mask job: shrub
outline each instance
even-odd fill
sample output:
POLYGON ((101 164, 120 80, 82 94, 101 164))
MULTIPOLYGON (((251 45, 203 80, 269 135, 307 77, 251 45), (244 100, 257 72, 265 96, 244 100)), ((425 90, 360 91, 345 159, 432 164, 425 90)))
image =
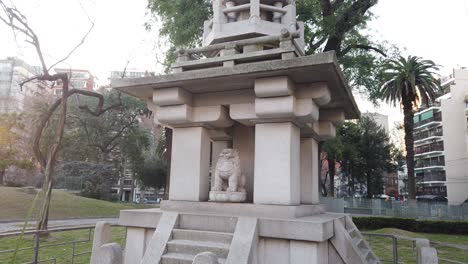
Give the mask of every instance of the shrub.
POLYGON ((446 221, 419 220, 404 218, 377 217, 353 217, 353 221, 358 228, 364 230, 372 230, 384 228, 396 228, 412 232, 432 233, 451 234, 464 235, 468 235, 468 222, 446 221))

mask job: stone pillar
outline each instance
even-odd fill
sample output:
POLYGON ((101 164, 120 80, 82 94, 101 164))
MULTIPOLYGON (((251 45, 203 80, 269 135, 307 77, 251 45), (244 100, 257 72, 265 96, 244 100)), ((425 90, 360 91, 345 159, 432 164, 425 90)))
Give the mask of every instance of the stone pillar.
POLYGON ((318 171, 319 163, 319 159, 318 144, 316 140, 312 138, 301 138, 300 152, 301 156, 300 161, 300 165, 301 199, 301 204, 319 204, 319 169, 318 171))
POLYGON ((289 121, 284 123, 273 123, 257 124, 255 134, 255 151, 254 196, 254 203, 259 204, 296 205, 300 204, 300 133, 299 128, 289 121))
POLYGON ((169 193, 169 200, 198 201, 204 201, 208 200, 209 186, 209 172, 210 150, 210 138, 208 130, 202 127, 189 127, 187 128, 174 128, 173 133, 173 137, 171 173, 171 183, 169 193))
POLYGON ((260 19, 260 0, 251 0, 250 3, 250 23, 252 24, 256 24, 260 19))

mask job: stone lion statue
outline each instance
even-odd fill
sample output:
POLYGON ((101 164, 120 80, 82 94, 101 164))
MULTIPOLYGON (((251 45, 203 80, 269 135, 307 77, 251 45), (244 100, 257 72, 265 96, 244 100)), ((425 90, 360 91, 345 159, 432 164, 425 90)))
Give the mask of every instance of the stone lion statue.
POLYGON ((234 149, 224 149, 220 154, 215 168, 214 177, 214 184, 213 191, 241 192, 246 192, 245 187, 245 178, 242 174, 240 164, 239 154, 238 150, 234 149))

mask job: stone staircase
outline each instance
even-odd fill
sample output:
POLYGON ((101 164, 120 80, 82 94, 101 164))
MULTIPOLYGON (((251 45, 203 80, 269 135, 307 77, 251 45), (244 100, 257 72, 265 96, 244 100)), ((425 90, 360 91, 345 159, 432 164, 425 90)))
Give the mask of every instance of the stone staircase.
POLYGON ((193 260, 197 254, 204 252, 211 252, 217 255, 219 264, 224 264, 228 255, 230 246, 233 238, 233 233, 236 225, 237 219, 233 218, 214 216, 180 215, 179 220, 178 227, 172 230, 171 237, 167 243, 165 252, 162 256, 161 261, 162 264, 192 264, 193 260))
POLYGON ((353 222, 350 216, 346 216, 345 219, 345 224, 346 230, 351 238, 353 247, 356 249, 359 255, 363 262, 363 263, 374 264, 380 264, 381 262, 371 249, 367 241, 365 240, 360 232, 353 222))

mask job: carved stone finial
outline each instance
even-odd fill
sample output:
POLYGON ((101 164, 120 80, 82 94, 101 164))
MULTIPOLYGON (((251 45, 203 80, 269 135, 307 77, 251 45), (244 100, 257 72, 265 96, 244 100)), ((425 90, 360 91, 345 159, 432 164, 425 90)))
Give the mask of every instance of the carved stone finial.
POLYGON ((214 177, 214 181, 215 181, 213 189, 210 193, 210 200, 220 202, 243 202, 246 200, 245 179, 241 172, 239 153, 237 149, 224 149, 220 154, 215 168, 214 177))
POLYGON ((284 38, 289 38, 291 34, 290 33, 288 29, 284 28, 282 28, 281 31, 281 37, 284 38))

